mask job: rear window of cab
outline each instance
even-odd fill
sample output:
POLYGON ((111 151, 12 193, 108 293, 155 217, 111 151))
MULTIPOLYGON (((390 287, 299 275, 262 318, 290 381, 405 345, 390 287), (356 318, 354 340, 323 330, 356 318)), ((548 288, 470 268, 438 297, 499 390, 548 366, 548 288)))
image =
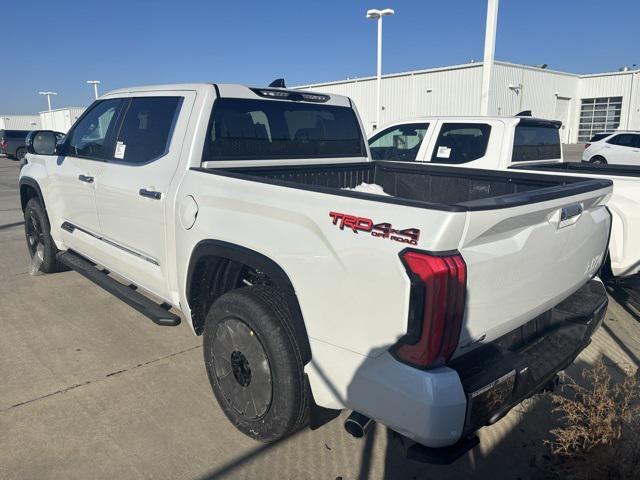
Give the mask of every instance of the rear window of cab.
POLYGON ((235 98, 219 98, 214 104, 205 142, 203 161, 328 158, 333 157, 366 157, 367 153, 357 116, 352 108, 339 106, 288 101, 239 99, 235 98))
POLYGON ((552 123, 526 123, 522 122, 515 127, 514 144, 512 158, 512 162, 516 162, 557 159, 561 159, 561 148, 559 132, 559 125, 552 123))

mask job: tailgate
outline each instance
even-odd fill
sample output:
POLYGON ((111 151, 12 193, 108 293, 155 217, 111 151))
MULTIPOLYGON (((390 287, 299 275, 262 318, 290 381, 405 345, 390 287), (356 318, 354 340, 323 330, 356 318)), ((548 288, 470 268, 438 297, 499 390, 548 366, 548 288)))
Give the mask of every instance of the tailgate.
POLYGON ((604 204, 612 190, 611 186, 601 187, 592 191, 506 208, 497 208, 490 210, 472 210, 467 213, 467 225, 459 250, 467 265, 467 306, 456 357, 518 328, 530 320, 553 307, 576 291, 597 273, 603 261, 609 240, 611 217, 604 204))

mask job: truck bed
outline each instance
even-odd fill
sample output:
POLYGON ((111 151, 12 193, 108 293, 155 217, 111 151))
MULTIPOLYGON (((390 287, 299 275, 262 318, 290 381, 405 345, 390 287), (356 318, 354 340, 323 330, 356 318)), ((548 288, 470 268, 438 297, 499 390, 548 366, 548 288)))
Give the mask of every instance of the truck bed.
POLYGON ((578 177, 544 176, 521 172, 516 173, 429 165, 379 161, 344 164, 333 164, 273 167, 251 167, 226 169, 198 168, 194 170, 291 187, 376 201, 451 211, 469 211, 505 208, 545 201, 597 190, 611 185, 611 180, 587 179, 578 177), (381 186, 389 196, 385 196, 341 189, 352 188, 362 183, 372 183, 381 186))

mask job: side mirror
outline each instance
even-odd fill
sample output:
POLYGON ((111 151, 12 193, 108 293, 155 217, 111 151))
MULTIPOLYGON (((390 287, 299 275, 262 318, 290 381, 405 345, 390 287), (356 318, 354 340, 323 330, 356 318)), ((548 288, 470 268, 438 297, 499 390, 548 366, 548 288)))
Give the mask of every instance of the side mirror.
POLYGON ((27 152, 31 154, 48 155, 56 155, 56 150, 57 138, 55 132, 47 130, 37 130, 29 133, 26 138, 27 152))

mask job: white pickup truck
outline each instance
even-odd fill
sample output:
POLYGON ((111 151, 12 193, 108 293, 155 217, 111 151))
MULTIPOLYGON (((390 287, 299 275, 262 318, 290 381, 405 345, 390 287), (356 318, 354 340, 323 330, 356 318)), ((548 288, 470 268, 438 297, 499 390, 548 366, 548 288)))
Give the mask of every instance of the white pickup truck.
POLYGON ((254 88, 225 84, 185 84, 116 90, 100 98, 79 118, 60 145, 51 131, 35 131, 29 136, 27 161, 20 173, 20 190, 28 247, 44 273, 71 267, 161 325, 177 325, 181 320, 170 308, 178 309, 197 335, 203 335, 205 364, 214 393, 228 418, 241 432, 265 442, 278 440, 306 424, 311 406, 355 410, 346 425, 350 433, 363 435, 371 418, 415 440, 412 456, 450 460, 477 444, 476 429, 496 421, 521 400, 539 391, 586 346, 606 311, 607 298, 600 280, 594 279, 607 249, 611 217, 604 205, 612 190, 611 181, 371 161, 359 118, 349 98, 275 88, 254 88), (347 190, 365 182, 380 185, 388 196, 347 190))
POLYGON ((373 133, 368 140, 373 160, 387 160, 425 162, 453 165, 460 167, 490 169, 495 170, 518 169, 543 173, 611 179, 614 184, 613 194, 607 205, 612 214, 612 229, 609 254, 604 267, 603 275, 618 278, 628 277, 640 273, 640 249, 636 246, 640 235, 640 167, 628 165, 608 165, 581 163, 563 163, 559 132, 561 124, 556 121, 517 116, 513 117, 426 117, 396 122, 373 133))

